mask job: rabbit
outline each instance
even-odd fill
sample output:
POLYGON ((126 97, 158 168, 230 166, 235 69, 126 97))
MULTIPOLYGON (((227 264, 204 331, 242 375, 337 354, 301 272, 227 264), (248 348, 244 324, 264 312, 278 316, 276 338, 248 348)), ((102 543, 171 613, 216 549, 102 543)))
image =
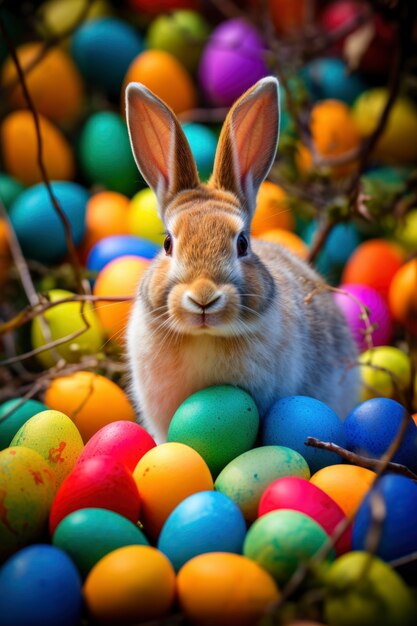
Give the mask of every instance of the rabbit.
POLYGON ((161 442, 166 440, 170 422, 176 410, 189 395, 208 386, 229 384, 246 390, 253 398, 262 417, 277 399, 291 395, 309 395, 329 404, 342 419, 358 401, 359 384, 356 364, 357 354, 354 342, 344 320, 322 278, 305 262, 277 244, 250 238, 250 228, 258 190, 273 164, 278 143, 279 119, 278 80, 267 76, 258 82, 238 99, 229 111, 220 134, 212 175, 206 185, 200 182, 190 147, 175 114, 143 84, 129 83, 126 92, 127 123, 133 155, 143 177, 156 194, 160 215, 166 229, 164 245, 143 276, 128 321, 126 343, 132 392, 144 426, 161 442))

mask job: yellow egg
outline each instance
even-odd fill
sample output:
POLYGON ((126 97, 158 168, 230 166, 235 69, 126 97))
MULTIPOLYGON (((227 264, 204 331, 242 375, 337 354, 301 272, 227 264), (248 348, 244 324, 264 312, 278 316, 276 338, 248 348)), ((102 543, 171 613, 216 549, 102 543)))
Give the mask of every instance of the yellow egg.
POLYGON ((10 447, 0 452, 0 562, 20 548, 32 542, 40 539, 46 528, 49 513, 56 489, 56 482, 55 475, 41 455, 31 449, 24 447, 10 447))
MULTIPOLYGON (((42 177, 38 164, 38 145, 36 131, 33 116, 29 110, 20 110, 10 114, 4 119, 1 129, 1 140, 4 163, 6 171, 24 184, 29 186, 41 181, 42 177)), ((70 146, 60 130, 44 117, 39 115, 40 130, 42 138, 43 154, 43 159, 47 174, 51 180, 71 180, 74 174, 74 157, 70 146)))
POLYGON ((12 441, 10 446, 22 446, 33 449, 40 454, 54 472, 58 487, 74 466, 84 446, 81 436, 73 421, 65 414, 55 410, 47 410, 39 413, 30 418, 17 432, 12 441))
POLYGON ((91 570, 84 585, 84 596, 88 610, 93 619, 101 623, 114 624, 141 622, 147 620, 156 620, 167 614, 173 605, 175 594, 175 575, 173 567, 167 557, 154 547, 134 545, 120 548, 103 557, 91 570))
POLYGON ((83 16, 83 22, 103 16, 110 15, 112 12, 111 6, 104 0, 96 0, 92 3, 87 0, 48 0, 40 5, 37 15, 38 19, 37 26, 39 31, 42 36, 50 36, 51 34, 58 37, 69 30, 79 21, 81 16, 83 16))
POLYGON ((164 230, 164 226, 158 214, 157 201, 155 194, 151 189, 147 188, 138 192, 131 200, 128 211, 128 224, 131 234, 147 239, 161 246, 165 237, 164 230))

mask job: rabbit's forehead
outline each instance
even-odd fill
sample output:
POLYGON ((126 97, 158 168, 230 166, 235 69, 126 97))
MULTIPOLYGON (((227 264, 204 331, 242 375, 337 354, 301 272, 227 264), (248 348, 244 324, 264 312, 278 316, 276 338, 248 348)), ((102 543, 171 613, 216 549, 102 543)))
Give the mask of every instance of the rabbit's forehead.
POLYGON ((241 216, 236 213, 219 208, 207 207, 204 209, 189 209, 176 215, 169 225, 169 229, 175 237, 186 241, 195 239, 197 237, 214 238, 220 241, 229 241, 232 239, 245 228, 245 223, 241 216))

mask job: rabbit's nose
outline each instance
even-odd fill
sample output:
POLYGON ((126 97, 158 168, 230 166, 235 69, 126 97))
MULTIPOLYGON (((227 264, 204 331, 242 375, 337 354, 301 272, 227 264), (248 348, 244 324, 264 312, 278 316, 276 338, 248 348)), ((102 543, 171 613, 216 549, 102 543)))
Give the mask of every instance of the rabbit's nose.
POLYGON ((220 304, 222 304, 223 296, 220 292, 213 292, 209 297, 204 297, 203 295, 186 292, 183 300, 183 304, 185 308, 191 312, 195 313, 199 313, 213 310, 219 307, 220 304))

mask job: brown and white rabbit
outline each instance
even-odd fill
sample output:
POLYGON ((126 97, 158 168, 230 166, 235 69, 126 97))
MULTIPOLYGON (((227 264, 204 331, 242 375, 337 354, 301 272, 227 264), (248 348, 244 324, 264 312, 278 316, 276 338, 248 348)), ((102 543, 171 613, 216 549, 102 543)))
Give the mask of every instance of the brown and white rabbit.
POLYGON ((255 208, 258 188, 267 175, 275 158, 279 125, 278 81, 268 76, 255 84, 231 108, 221 131, 212 176, 207 184, 201 184, 188 142, 174 113, 142 84, 130 83, 126 90, 127 118, 132 150, 141 173, 157 196, 160 214, 166 229, 164 248, 156 257, 142 279, 128 324, 127 345, 133 395, 144 424, 159 442, 165 440, 172 415, 187 396, 210 385, 227 384, 239 386, 252 395, 262 416, 277 398, 289 395, 310 395, 328 403, 342 418, 356 404, 358 392, 356 350, 346 325, 329 292, 321 289, 311 298, 307 298, 323 281, 307 264, 276 244, 250 239, 250 225, 255 208))

